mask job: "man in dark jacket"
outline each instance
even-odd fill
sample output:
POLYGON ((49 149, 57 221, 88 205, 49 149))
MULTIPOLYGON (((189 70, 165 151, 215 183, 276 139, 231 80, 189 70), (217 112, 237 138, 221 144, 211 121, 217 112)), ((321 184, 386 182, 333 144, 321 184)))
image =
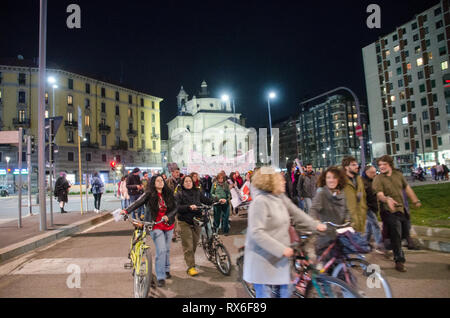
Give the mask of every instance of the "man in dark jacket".
POLYGON ((70 186, 66 178, 66 173, 61 171, 60 176, 57 180, 56 179, 54 194, 58 201, 60 205, 61 213, 66 213, 68 212, 64 210, 64 204, 68 202, 68 193, 70 186))
POLYGON ((201 179, 202 187, 204 191, 206 197, 210 198, 211 194, 210 194, 212 187, 212 179, 209 175, 205 175, 205 177, 201 179))
MULTIPOLYGON (((143 186, 139 174, 140 176, 140 169, 136 167, 136 168, 133 169, 132 173, 128 176, 126 181, 126 185, 130 199, 130 204, 136 201, 143 193, 143 186)), ((139 218, 144 215, 144 211, 143 207, 141 207, 136 210, 137 212, 137 217, 136 216, 134 211, 133 213, 133 218, 138 218, 139 218)))
POLYGON ((316 194, 317 188, 317 181, 318 179, 313 169, 312 163, 311 165, 310 163, 306 165, 306 170, 305 175, 301 175, 299 178, 297 187, 298 193, 301 199, 304 200, 304 210, 307 214, 312 205, 312 200, 316 194))
POLYGON ((296 172, 296 168, 293 162, 292 161, 288 161, 286 165, 287 170, 286 173, 285 177, 286 183, 286 194, 297 207, 298 205, 297 190, 298 176, 299 176, 296 172))
POLYGON ((366 238, 369 244, 373 233, 376 245, 375 252, 382 254, 384 254, 384 248, 383 239, 380 228, 378 223, 377 216, 379 209, 378 200, 376 194, 373 189, 372 186, 373 179, 376 175, 376 170, 374 166, 366 166, 363 175, 363 180, 366 193, 367 208, 366 231, 366 238))

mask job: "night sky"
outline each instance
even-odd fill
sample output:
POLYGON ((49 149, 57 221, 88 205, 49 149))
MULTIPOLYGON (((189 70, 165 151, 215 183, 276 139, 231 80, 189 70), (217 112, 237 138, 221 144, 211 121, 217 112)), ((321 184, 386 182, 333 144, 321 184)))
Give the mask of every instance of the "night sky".
MULTIPOLYGON (((366 99, 362 53, 361 49, 440 1, 421 0, 355 1, 263 1, 231 0, 227 1, 167 0, 161 1, 49 0, 48 9, 47 63, 55 64, 64 69, 85 74, 94 74, 118 82, 122 79, 124 85, 165 99, 161 106, 162 137, 167 138, 167 123, 177 114, 176 97, 182 84, 190 96, 199 94, 201 81, 206 80, 212 95, 218 98, 225 90, 235 97, 237 112, 241 112, 247 119, 247 127, 266 127, 268 122, 266 95, 268 88, 277 91, 279 97, 272 104, 272 118, 275 120, 295 113, 301 100, 340 86, 347 86, 354 90, 362 102, 366 99), (381 5, 382 29, 368 29, 366 8, 371 2, 381 5), (68 30, 66 7, 73 2, 81 6, 81 29, 68 30)), ((14 57, 21 53, 26 59, 38 58, 39 40, 39 1, 0 0, 0 57, 14 57)))

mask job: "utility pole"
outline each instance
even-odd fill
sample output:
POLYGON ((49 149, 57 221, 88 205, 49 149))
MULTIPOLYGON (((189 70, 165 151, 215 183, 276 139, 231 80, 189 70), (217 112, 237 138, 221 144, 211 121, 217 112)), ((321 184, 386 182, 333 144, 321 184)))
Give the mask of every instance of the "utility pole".
POLYGON ((23 129, 21 126, 19 129, 19 141, 18 145, 19 155, 18 166, 19 170, 18 181, 18 205, 19 211, 18 224, 18 228, 22 228, 22 153, 23 129))
POLYGON ((28 173, 27 177, 28 185, 28 199, 29 211, 29 215, 32 216, 32 203, 31 190, 32 192, 31 177, 32 170, 31 161, 31 136, 27 136, 27 167, 28 173))
POLYGON ((54 153, 53 146, 53 137, 54 125, 54 121, 53 119, 49 119, 49 183, 50 211, 51 226, 53 227, 54 226, 53 217, 53 201, 52 203, 53 197, 53 170, 52 168, 54 159, 53 156, 53 151, 54 153))
POLYGON ((40 231, 47 231, 46 214, 46 205, 45 172, 45 131, 44 133, 45 125, 45 96, 46 74, 46 46, 47 12, 47 0, 40 0, 40 25, 39 34, 40 32, 39 40, 39 95, 38 122, 38 183, 39 195, 40 217, 40 231))

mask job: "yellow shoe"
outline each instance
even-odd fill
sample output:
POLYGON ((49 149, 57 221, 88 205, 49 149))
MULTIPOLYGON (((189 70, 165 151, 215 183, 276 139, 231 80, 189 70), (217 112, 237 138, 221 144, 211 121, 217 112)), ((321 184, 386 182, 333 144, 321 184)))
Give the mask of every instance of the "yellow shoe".
POLYGON ((187 275, 193 276, 197 276, 199 274, 197 270, 193 267, 189 268, 187 272, 189 274, 187 275))

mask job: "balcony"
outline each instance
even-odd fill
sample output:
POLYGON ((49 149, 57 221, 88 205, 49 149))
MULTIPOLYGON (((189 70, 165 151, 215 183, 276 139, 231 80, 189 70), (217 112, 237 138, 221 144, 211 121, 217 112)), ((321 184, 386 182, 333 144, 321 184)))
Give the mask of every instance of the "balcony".
POLYGON ((138 134, 137 130, 129 129, 127 131, 127 136, 132 136, 134 137, 138 135, 138 134))
POLYGON ((13 124, 15 128, 20 128, 18 127, 26 128, 30 128, 30 119, 24 119, 14 118, 13 120, 13 124))
POLYGON ((92 143, 88 141, 84 141, 82 142, 81 142, 80 146, 83 148, 93 148, 97 149, 99 148, 99 144, 97 143, 92 143))
POLYGON ((65 127, 69 127, 78 128, 78 122, 76 121, 68 121, 66 120, 64 125, 65 127))
POLYGON ((107 125, 101 124, 99 124, 99 131, 101 132, 110 133, 111 131, 111 127, 107 125))
POLYGON ((112 146, 112 150, 128 150, 128 143, 125 141, 120 141, 119 144, 114 144, 116 145, 112 146))

